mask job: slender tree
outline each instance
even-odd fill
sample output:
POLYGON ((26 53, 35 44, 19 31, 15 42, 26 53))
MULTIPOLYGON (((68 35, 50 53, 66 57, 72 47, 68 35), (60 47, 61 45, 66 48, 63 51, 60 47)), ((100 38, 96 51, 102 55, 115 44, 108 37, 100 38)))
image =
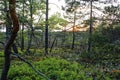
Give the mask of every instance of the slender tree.
POLYGON ((9 10, 11 19, 13 26, 12 32, 9 39, 8 40, 5 45, 4 49, 5 61, 2 73, 1 78, 1 80, 7 80, 7 75, 9 70, 10 64, 10 56, 11 52, 10 49, 17 35, 17 33, 19 30, 19 23, 18 19, 16 15, 16 9, 15 11, 16 5, 16 0, 9 0, 9 10))
POLYGON ((32 40, 34 39, 32 39, 34 34, 33 21, 33 0, 30 0, 30 25, 29 23, 31 31, 29 32, 28 33, 28 41, 27 54, 31 51, 29 50, 31 46, 32 40))
POLYGON ((49 0, 46 0, 46 20, 45 33, 45 54, 48 54, 48 24, 49 26, 48 21, 48 12, 49 2, 48 4, 49 0))
POLYGON ((6 14, 5 18, 6 16, 6 40, 8 40, 10 36, 11 32, 11 27, 12 29, 11 22, 12 24, 11 19, 9 12, 7 2, 7 0, 4 0, 4 7, 5 5, 4 11, 6 14))
MULTIPOLYGON (((21 37, 21 52, 24 48, 24 22, 22 22, 22 26, 21 37)), ((25 11, 25 0, 23 0, 22 3, 23 4, 22 7, 23 5, 22 16, 25 17, 24 13, 25 11)))
POLYGON ((76 23, 76 11, 74 11, 74 18, 73 31, 73 36, 72 45, 71 49, 74 49, 75 41, 75 28, 74 30, 76 23))
POLYGON ((92 29, 93 25, 92 14, 92 4, 93 0, 90 0, 90 25, 89 34, 88 47, 88 52, 90 52, 92 47, 92 29))
POLYGON ((70 0, 66 1, 68 5, 66 6, 68 7, 66 11, 68 11, 66 12, 71 14, 71 12, 74 17, 73 19, 74 19, 73 23, 73 27, 71 28, 73 28, 72 33, 72 42, 71 49, 74 49, 75 41, 75 28, 74 30, 76 23, 76 12, 78 11, 76 11, 79 6, 80 2, 79 2, 75 0, 70 0))

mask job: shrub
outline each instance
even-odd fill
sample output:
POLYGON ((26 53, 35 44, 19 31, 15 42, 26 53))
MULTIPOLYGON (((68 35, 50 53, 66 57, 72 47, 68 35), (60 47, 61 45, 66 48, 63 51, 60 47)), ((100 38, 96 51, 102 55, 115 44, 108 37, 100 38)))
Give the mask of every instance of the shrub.
MULTIPOLYGON (((67 61, 63 59, 57 58, 47 58, 45 59, 44 59, 40 61, 34 63, 37 69, 39 70, 46 75, 52 80, 93 80, 93 78, 91 74, 94 74, 93 70, 90 68, 86 68, 83 66, 75 62, 72 63, 67 61)), ((32 69, 25 64, 20 62, 16 62, 13 64, 12 65, 9 72, 9 79, 12 80, 46 80, 46 79, 42 77, 37 75, 32 69)), ((103 74, 99 72, 95 75, 97 75, 97 77, 96 76, 97 80, 101 80, 99 79, 98 78, 101 78, 98 75, 101 74, 103 74)), ((110 77, 104 76, 108 78, 110 77)), ((107 80, 109 79, 104 79, 107 80)))

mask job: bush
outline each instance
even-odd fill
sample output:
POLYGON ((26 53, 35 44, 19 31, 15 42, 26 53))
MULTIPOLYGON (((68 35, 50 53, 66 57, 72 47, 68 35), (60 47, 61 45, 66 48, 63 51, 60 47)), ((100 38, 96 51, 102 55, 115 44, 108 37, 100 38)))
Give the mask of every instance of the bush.
MULTIPOLYGON (((100 25, 97 30, 94 32, 93 36, 95 36, 97 38, 95 39, 94 42, 95 40, 98 40, 102 42, 101 39, 99 38, 99 36, 102 38, 103 37, 103 39, 107 39, 107 40, 105 40, 105 42, 109 40, 110 43, 113 43, 114 41, 116 41, 116 40, 120 40, 120 24, 116 24, 116 25, 100 25), (99 35, 96 36, 96 34, 98 34, 99 33, 99 35), (98 39, 97 39, 98 36, 98 39)), ((93 37, 94 38, 94 37, 93 37)))
POLYGON ((120 48, 120 44, 119 46, 120 40, 120 26, 119 24, 117 25, 109 25, 111 26, 107 25, 103 25, 98 28, 93 34, 92 39, 93 43, 92 41, 92 49, 90 53, 82 53, 82 56, 87 58, 87 57, 93 60, 95 60, 99 62, 99 61, 103 61, 104 59, 107 60, 105 59, 109 60, 107 59, 112 60, 118 58, 120 55, 119 56, 120 48))
MULTIPOLYGON (((83 66, 75 62, 71 63, 63 59, 55 58, 46 58, 48 59, 44 59, 40 61, 34 63, 37 69, 39 70, 46 75, 52 80, 93 80, 93 78, 91 74, 94 74, 93 70, 94 72, 94 70, 90 68, 86 68, 83 66)), ((20 62, 16 62, 18 63, 14 63, 11 67, 9 73, 9 79, 12 80, 47 80, 41 76, 39 76, 29 67, 27 65, 20 62)), ((100 76, 102 75, 103 76, 101 72, 96 73, 97 77, 96 75, 97 80, 100 80, 100 76), (101 75, 99 75, 100 73, 101 75)), ((105 76, 104 78, 110 78, 106 76, 105 76)), ((107 80, 111 80, 109 79, 104 79, 107 80)))
POLYGON ((99 32, 95 32, 92 37, 93 46, 102 46, 110 42, 106 35, 104 35, 99 32))

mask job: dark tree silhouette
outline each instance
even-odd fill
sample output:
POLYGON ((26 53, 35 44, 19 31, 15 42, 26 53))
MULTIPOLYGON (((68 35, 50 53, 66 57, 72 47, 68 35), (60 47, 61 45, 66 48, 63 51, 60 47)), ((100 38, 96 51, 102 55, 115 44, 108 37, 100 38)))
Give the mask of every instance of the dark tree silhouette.
MULTIPOLYGON (((24 22, 22 22, 22 26, 21 39, 21 51, 24 50, 24 22)), ((25 17, 25 13, 24 15, 25 11, 25 7, 24 9, 25 5, 25 0, 23 0, 23 4, 22 2, 23 6, 22 4, 23 9, 22 12, 23 10, 22 16, 25 17)))
POLYGON ((17 35, 17 33, 19 30, 19 24, 18 17, 16 15, 16 9, 15 11, 16 4, 16 0, 9 0, 9 11, 12 23, 13 27, 10 37, 6 43, 4 47, 5 63, 4 64, 3 70, 1 76, 1 80, 7 80, 7 75, 9 70, 10 64, 10 56, 11 52, 10 49, 17 35))
POLYGON ((45 54, 48 54, 48 0, 46 0, 46 20, 45 33, 45 54))
POLYGON ((90 10, 90 25, 89 34, 88 47, 88 52, 90 52, 92 47, 92 29, 93 25, 92 14, 92 4, 93 0, 90 0, 90 7, 91 5, 90 10))

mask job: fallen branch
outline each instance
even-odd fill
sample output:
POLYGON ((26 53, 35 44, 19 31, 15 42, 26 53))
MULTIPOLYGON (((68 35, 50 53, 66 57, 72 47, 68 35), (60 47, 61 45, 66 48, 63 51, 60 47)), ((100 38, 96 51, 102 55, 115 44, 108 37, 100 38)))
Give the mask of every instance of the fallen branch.
POLYGON ((48 80, 50 80, 46 75, 39 71, 28 61, 22 57, 18 54, 16 53, 12 53, 14 56, 18 58, 22 61, 28 64, 38 75, 42 76, 48 80))

